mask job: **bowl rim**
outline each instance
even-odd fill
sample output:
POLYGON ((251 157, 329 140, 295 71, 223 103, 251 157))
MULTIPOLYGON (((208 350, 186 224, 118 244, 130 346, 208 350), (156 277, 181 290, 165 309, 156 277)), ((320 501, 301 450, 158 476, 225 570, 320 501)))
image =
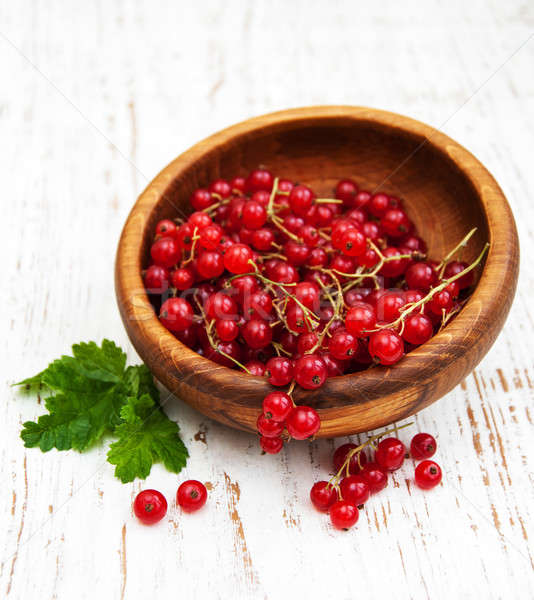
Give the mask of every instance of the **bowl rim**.
POLYGON ((144 290, 142 275, 142 237, 148 217, 174 180, 209 150, 219 147, 238 137, 249 136, 266 127, 279 127, 292 123, 294 127, 316 118, 329 122, 352 120, 373 122, 380 125, 396 128, 422 140, 409 159, 424 145, 430 144, 454 164, 471 183, 478 197, 487 222, 490 246, 476 287, 460 313, 441 331, 393 367, 379 367, 328 379, 324 386, 315 392, 297 391, 296 397, 317 392, 328 395, 340 393, 348 385, 366 403, 365 389, 378 388, 384 380, 403 382, 410 380, 424 384, 447 364, 439 352, 444 352, 467 364, 464 375, 477 364, 484 354, 483 348, 474 362, 465 355, 473 349, 473 344, 467 344, 466 332, 475 329, 480 332, 478 344, 483 347, 484 327, 496 311, 508 308, 516 286, 518 267, 518 237, 512 212, 500 187, 485 167, 465 148, 437 129, 409 117, 373 108, 342 106, 315 106, 289 109, 251 118, 226 128, 202 140, 180 155, 161 170, 140 195, 126 220, 118 246, 115 267, 117 302, 129 336, 141 357, 157 375, 164 369, 173 369, 199 389, 209 391, 221 386, 228 387, 228 392, 243 391, 242 395, 232 397, 232 403, 250 406, 250 395, 265 394, 272 388, 264 379, 222 366, 198 354, 183 344, 160 323, 144 290), (159 349, 158 357, 147 355, 142 339, 148 340, 150 345, 159 349), (194 358, 198 368, 191 374, 191 363, 194 358))

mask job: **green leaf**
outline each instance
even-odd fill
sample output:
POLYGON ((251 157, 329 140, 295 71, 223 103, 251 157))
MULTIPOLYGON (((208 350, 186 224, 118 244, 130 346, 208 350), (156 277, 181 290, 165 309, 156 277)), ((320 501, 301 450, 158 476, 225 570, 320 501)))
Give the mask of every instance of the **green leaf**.
POLYGON ((188 452, 180 438, 178 425, 172 421, 164 414, 150 394, 146 393, 137 398, 131 396, 121 411, 122 423, 116 428, 115 433, 119 439, 111 445, 108 454, 108 461, 112 464, 116 465, 115 474, 124 483, 132 481, 137 477, 144 479, 149 475, 153 462, 162 462, 168 470, 177 473, 185 466, 188 452))
POLYGON ((100 348, 93 342, 76 344, 72 346, 74 356, 77 360, 77 367, 82 374, 91 379, 110 382, 116 382, 120 381, 123 375, 126 362, 126 355, 120 347, 116 346, 114 342, 104 339, 100 348))
POLYGON ((83 451, 102 437, 105 432, 113 430, 120 422, 120 410, 126 399, 115 387, 102 394, 90 396, 86 395, 60 394, 47 398, 45 403, 49 413, 39 417, 37 423, 31 422, 25 422, 21 435, 26 447, 38 447, 45 452, 54 447, 60 450, 66 450, 72 448, 79 451, 83 451))
POLYGON ((92 342, 73 345, 73 356, 64 356, 54 361, 42 372, 15 385, 25 386, 26 391, 46 394, 45 405, 49 413, 39 417, 36 422, 29 421, 24 424, 21 435, 26 447, 39 447, 44 453, 55 447, 59 450, 75 449, 81 452, 99 440, 107 431, 117 436, 119 440, 112 445, 108 454, 109 461, 116 465, 116 475, 124 482, 148 475, 154 462, 161 461, 171 471, 178 472, 184 467, 188 453, 178 434, 178 426, 167 418, 160 408, 159 394, 149 369, 144 365, 126 367, 126 354, 110 340, 103 340, 101 347, 92 342))

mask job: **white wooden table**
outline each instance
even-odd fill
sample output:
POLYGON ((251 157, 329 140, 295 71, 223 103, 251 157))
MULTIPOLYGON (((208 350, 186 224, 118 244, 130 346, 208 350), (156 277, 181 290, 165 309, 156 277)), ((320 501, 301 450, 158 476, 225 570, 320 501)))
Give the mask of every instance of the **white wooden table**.
POLYGON ((1 322, 3 393, 1 406, 0 597, 9 599, 180 598, 208 599, 353 598, 526 598, 534 596, 533 506, 534 290, 534 165, 534 7, 531 2, 396 2, 239 1, 169 2, 3 2, 0 6, 0 130, 2 298, 1 322), (292 106, 330 103, 368 105, 404 113, 441 128, 468 148, 494 173, 513 207, 521 237, 523 261, 517 297, 503 333, 481 364, 458 388, 417 416, 416 429, 437 434, 445 485, 427 494, 411 486, 411 465, 396 473, 388 490, 371 499, 355 531, 338 533, 307 502, 311 483, 326 476, 333 447, 347 440, 294 443, 278 457, 261 456, 254 438, 209 421, 178 400, 168 404, 169 415, 178 420, 191 455, 186 471, 177 478, 157 466, 147 481, 120 485, 105 460, 105 445, 85 455, 25 450, 18 436, 22 422, 42 413, 42 407, 14 392, 8 384, 35 373, 77 341, 110 337, 127 349, 131 363, 139 361, 128 341, 116 309, 113 285, 114 252, 122 224, 137 195, 159 169, 194 142, 223 127, 250 116, 292 106), (209 504, 200 514, 184 516, 171 504, 169 518, 153 528, 140 527, 131 514, 130 505, 139 489, 155 486, 172 499, 179 481, 187 476, 210 482, 209 504))

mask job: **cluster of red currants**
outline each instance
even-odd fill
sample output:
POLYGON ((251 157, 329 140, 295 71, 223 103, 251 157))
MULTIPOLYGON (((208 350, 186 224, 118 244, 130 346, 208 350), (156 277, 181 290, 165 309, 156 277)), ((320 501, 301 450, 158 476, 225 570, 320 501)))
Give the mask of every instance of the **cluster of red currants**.
MULTIPOLYGON (((246 177, 214 181, 208 188, 195 190, 190 199, 194 211, 187 219, 163 220, 158 223, 150 252, 152 261, 144 273, 145 286, 159 312, 160 320, 181 342, 210 359, 228 367, 237 367, 253 375, 266 377, 273 386, 297 385, 309 391, 322 386, 327 378, 364 369, 374 364, 393 365, 408 351, 425 342, 461 308, 474 277, 473 270, 483 257, 483 253, 471 265, 454 259, 456 253, 468 242, 473 230, 440 263, 426 258, 427 244, 417 236, 400 199, 390 195, 360 190, 355 182, 346 178, 337 184, 334 198, 318 198, 311 188, 275 177, 266 169, 256 169, 246 177)), ((264 450, 273 453, 282 449, 281 434, 285 427, 292 438, 303 439, 314 435, 320 426, 318 414, 310 407, 295 407, 290 394, 268 394, 258 425, 264 450)))
MULTIPOLYGON (((165 496, 159 491, 152 489, 147 489, 138 493, 134 501, 133 507, 134 513, 139 520, 145 524, 150 525, 160 521, 166 514, 168 506, 165 496)), ((207 499, 207 491, 205 485, 196 480, 187 480, 180 485, 177 491, 176 498, 177 505, 181 507, 184 512, 194 512, 203 507, 207 499)))
POLYGON ((328 481, 317 481, 310 490, 310 498, 314 506, 320 511, 329 513, 331 522, 334 527, 347 530, 358 521, 360 511, 371 495, 384 489, 388 482, 388 473, 400 468, 406 458, 410 455, 414 460, 422 460, 415 468, 415 482, 421 489, 429 490, 441 483, 442 475, 439 465, 428 459, 434 455, 437 447, 435 438, 428 433, 418 433, 412 439, 408 456, 404 443, 395 437, 383 437, 394 430, 390 430, 374 436, 360 446, 349 443, 337 448, 333 456, 333 464, 336 474, 328 481), (364 449, 368 446, 374 447, 374 461, 370 463, 364 449), (376 444, 380 438, 384 438, 376 444))

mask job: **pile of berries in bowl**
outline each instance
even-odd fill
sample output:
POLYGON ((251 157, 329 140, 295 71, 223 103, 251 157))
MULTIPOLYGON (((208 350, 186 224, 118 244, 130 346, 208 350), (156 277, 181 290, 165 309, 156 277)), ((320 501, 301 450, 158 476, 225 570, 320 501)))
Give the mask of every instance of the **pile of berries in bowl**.
POLYGON ((357 183, 348 178, 338 182, 331 197, 318 197, 309 186, 274 176, 269 170, 256 169, 246 177, 214 181, 207 187, 194 190, 190 200, 193 213, 185 218, 165 219, 157 223, 150 251, 151 263, 143 274, 145 287, 163 325, 184 345, 216 363, 267 379, 272 386, 288 388, 267 394, 257 423, 262 449, 270 454, 280 452, 284 438, 305 439, 314 436, 320 428, 319 414, 311 407, 295 404, 291 395, 296 385, 308 391, 320 388, 328 378, 372 368, 375 364, 394 365, 415 347, 425 343, 460 311, 474 282, 475 271, 488 246, 469 264, 458 259, 474 230, 452 247, 447 255, 437 260, 427 257, 427 245, 403 208, 401 198, 359 189, 357 183))

